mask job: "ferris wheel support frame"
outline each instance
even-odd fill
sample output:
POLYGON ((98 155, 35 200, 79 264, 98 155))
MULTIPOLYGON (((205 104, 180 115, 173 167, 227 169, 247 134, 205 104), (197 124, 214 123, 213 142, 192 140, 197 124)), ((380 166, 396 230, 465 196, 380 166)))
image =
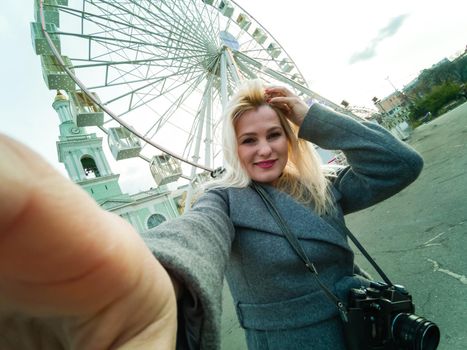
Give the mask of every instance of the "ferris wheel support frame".
POLYGON ((229 66, 233 68, 232 69, 231 71, 233 76, 234 81, 239 85, 242 80, 242 79, 238 69, 238 67, 235 63, 233 59, 231 50, 229 48, 225 48, 224 53, 229 66))
MULTIPOLYGON (((206 3, 202 7, 189 0, 200 16, 211 5, 224 16, 208 13, 210 22, 204 22, 204 18, 193 16, 194 26, 187 22, 184 12, 181 17, 170 17, 172 8, 164 9, 153 0, 148 1, 151 14, 148 19, 139 11, 131 13, 138 21, 127 23, 124 15, 128 2, 101 0, 104 5, 83 1, 83 10, 75 8, 65 10, 63 6, 53 6, 81 20, 81 33, 49 30, 50 34, 46 31, 46 12, 48 4, 44 4, 45 0, 38 0, 42 33, 57 63, 76 85, 69 83, 71 92, 78 87, 110 117, 100 128, 105 134, 109 132, 108 122, 116 123, 143 141, 143 147, 150 146, 192 167, 191 176, 181 175, 190 182, 189 188, 197 182, 196 168, 215 173, 216 159, 222 153, 216 133, 221 122, 214 110, 224 112, 229 95, 244 78, 258 78, 283 83, 338 110, 343 111, 339 106, 308 89, 306 81, 298 68, 286 51, 266 29, 240 6, 232 1, 241 11, 236 20, 232 13, 226 14, 219 6, 206 3), (185 107, 185 103, 196 89, 197 97, 203 95, 201 84, 207 78, 208 82, 204 95, 191 117, 193 122, 187 136, 184 151, 171 151, 170 143, 153 142, 157 133, 162 130, 179 108, 185 107), (62 56, 52 40, 56 34, 75 36, 89 41, 88 58, 79 56, 70 59, 78 64, 68 63, 67 56, 62 56), (158 119, 150 128, 142 131, 129 125, 126 117, 136 109, 147 104, 149 109, 157 114, 158 119), (116 58, 112 55, 110 61, 98 60, 99 56, 91 57, 91 40, 113 53, 121 49, 134 49, 114 43, 137 44, 136 56, 122 54, 116 58), (92 84, 87 88, 80 79, 84 79, 78 67, 86 71, 94 67, 105 67, 105 84, 92 84), (126 83, 129 89, 106 101, 99 101, 92 91, 100 88, 113 87, 126 83), (109 39, 101 35, 102 31, 85 33, 83 29, 85 21, 100 27, 105 32, 116 32, 130 37, 121 38, 112 34, 109 39), (169 107, 165 110, 166 105, 156 111, 148 104, 162 95, 178 92, 169 98, 169 107), (127 97, 131 100, 128 107, 117 113, 112 112, 109 104, 127 97), (130 64, 130 70, 119 69, 131 77, 108 74, 119 64, 130 64), (221 18, 227 20, 225 29, 218 33, 210 23, 215 20, 219 24, 221 18), (139 59, 149 53, 154 57, 160 57, 155 49, 167 50, 168 57, 139 59), (122 12, 116 14, 111 10, 108 18, 103 6, 108 5, 122 12), (201 32, 210 30, 213 35, 212 43, 203 36, 201 32), (167 60, 166 64, 160 64, 162 68, 149 74, 151 67, 167 60), (144 35, 133 40, 133 32, 139 28, 144 35), (134 74, 144 64, 148 65, 145 74, 134 74), (240 50, 239 42, 243 35, 248 37, 244 47, 240 50), (103 12, 89 10, 84 8, 85 4, 93 5, 103 12), (181 60, 196 57, 201 58, 195 64, 181 60), (164 41, 145 41, 147 36, 153 39, 160 35, 164 41), (246 28, 240 21, 240 16, 244 16, 249 23, 246 28), (206 39, 201 43, 190 40, 191 36, 206 39), (177 46, 174 42, 194 45, 194 48, 177 46), (154 87, 161 83, 169 86, 158 91, 154 87), (204 160, 200 157, 200 145, 204 146, 204 160), (166 68, 175 64, 178 69, 174 72, 166 68), (139 46, 149 45, 150 49, 140 51, 139 46), (158 15, 159 12, 169 16, 169 20, 158 15), (252 18, 255 31, 249 30, 252 18), (125 25, 132 29, 128 34, 124 29, 125 25), (195 30, 197 25, 203 28, 200 33, 195 30), (177 89, 182 86, 184 90, 180 94, 177 89), (256 51, 262 54, 249 56, 256 51), (150 26, 141 25, 145 20, 150 26), (93 64, 79 64, 89 61, 93 64), (168 33, 159 29, 169 29, 168 33), (204 145, 200 144, 204 135, 204 145), (177 27, 172 20, 181 25, 177 27), (134 83, 144 84, 139 86, 134 83), (133 104, 134 97, 137 101, 133 104)), ((147 162, 151 161, 152 154, 146 153, 137 155, 147 162)), ((129 2, 141 10, 149 10, 133 0, 129 2)), ((183 11, 181 1, 172 4, 183 11)), ((184 124, 189 119, 183 119, 184 124)))
MULTIPOLYGON (((205 159, 208 163, 207 165, 209 168, 210 154, 211 151, 210 144, 212 142, 211 127, 212 110, 211 106, 212 98, 211 93, 212 78, 206 88, 203 97, 203 106, 201 110, 201 114, 198 126, 195 148, 195 154, 192 161, 197 162, 199 159, 200 146, 204 123, 206 129, 205 142, 207 147, 205 149, 205 159)), ((220 72, 221 90, 222 112, 224 114, 228 99, 228 90, 227 86, 228 76, 228 65, 233 68, 231 71, 235 82, 239 84, 241 80, 238 69, 233 60, 231 54, 230 49, 224 46, 222 49, 222 53, 220 59, 220 72)), ((189 189, 188 188, 185 204, 185 211, 191 207, 191 201, 193 193, 193 181, 195 180, 196 172, 196 167, 193 166, 191 170, 189 189)))
POLYGON ((228 79, 227 72, 227 64, 225 54, 225 47, 220 57, 220 72, 221 94, 221 98, 222 112, 224 112, 227 104, 228 94, 227 83, 228 79))
MULTIPOLYGON (((182 162, 204 170, 212 173, 215 170, 198 163, 190 161, 160 145, 144 137, 144 135, 137 131, 123 120, 117 116, 98 100, 75 75, 66 65, 51 38, 46 30, 44 11, 44 0, 40 0, 40 10, 41 28, 45 38, 54 56, 60 65, 78 86, 88 97, 92 102, 101 107, 104 112, 126 129, 148 144, 182 162)), ((101 125, 100 129, 106 133, 108 131, 103 127, 101 125)), ((141 158, 149 162, 150 160, 145 157, 140 155, 141 158)))

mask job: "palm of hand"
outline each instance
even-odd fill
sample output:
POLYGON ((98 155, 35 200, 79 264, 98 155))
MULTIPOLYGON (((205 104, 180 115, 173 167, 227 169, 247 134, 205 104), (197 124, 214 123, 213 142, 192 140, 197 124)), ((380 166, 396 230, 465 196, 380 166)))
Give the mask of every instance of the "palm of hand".
POLYGON ((118 217, 103 211, 79 188, 61 177, 36 155, 24 147, 0 135, 0 211, 0 293, 0 349, 118 349, 144 349, 151 348, 170 349, 175 347, 176 321, 176 303, 173 288, 167 273, 152 255, 132 227, 118 217))

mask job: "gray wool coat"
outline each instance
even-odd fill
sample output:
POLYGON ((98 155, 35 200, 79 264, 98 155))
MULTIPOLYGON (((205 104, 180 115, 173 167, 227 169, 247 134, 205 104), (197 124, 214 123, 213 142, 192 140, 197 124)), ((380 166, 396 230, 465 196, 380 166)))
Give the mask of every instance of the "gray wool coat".
MULTIPOLYGON (((211 189, 201 196, 191 210, 179 218, 163 224, 143 235, 146 243, 165 267, 182 282, 185 290, 179 304, 178 349, 219 349, 222 286, 224 275, 227 280, 234 300, 239 321, 246 334, 248 350, 277 349, 298 350, 311 349, 332 350, 345 349, 341 322, 335 305, 330 302, 315 282, 287 241, 255 191, 249 188, 211 189)), ((368 281, 354 274, 354 255, 340 226, 344 221, 344 215, 368 207, 393 195, 415 180, 421 171, 423 162, 419 154, 378 125, 366 122, 362 123, 315 103, 308 112, 299 132, 299 136, 325 149, 342 150, 350 164, 333 180, 332 191, 337 210, 333 216, 318 216, 311 206, 304 206, 286 194, 270 186, 264 186, 293 233, 299 238, 309 258, 316 265, 321 281, 345 302, 349 288, 367 285, 368 281)))

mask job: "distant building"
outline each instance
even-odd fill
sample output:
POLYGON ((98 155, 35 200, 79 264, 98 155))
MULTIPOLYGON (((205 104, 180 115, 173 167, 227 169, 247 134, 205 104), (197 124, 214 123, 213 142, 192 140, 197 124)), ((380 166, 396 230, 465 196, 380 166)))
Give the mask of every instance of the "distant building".
POLYGON ((59 127, 60 135, 57 147, 59 161, 64 164, 70 179, 83 188, 103 209, 116 214, 123 218, 133 226, 140 233, 156 226, 165 221, 180 215, 179 210, 180 192, 170 192, 166 185, 135 194, 130 195, 122 192, 118 181, 119 175, 113 173, 103 151, 102 144, 102 138, 98 137, 93 133, 87 133, 85 128, 77 126, 74 121, 68 98, 58 92, 52 107, 57 111, 61 122, 59 127))
POLYGON ((410 136, 410 127, 408 123, 409 109, 410 102, 408 96, 399 91, 395 91, 394 93, 380 100, 376 97, 373 98, 373 102, 378 109, 381 120, 380 124, 389 130, 392 134, 400 139, 405 140, 410 136))
POLYGON ((400 119, 401 118, 405 118, 408 112, 408 104, 407 97, 403 93, 399 91, 395 91, 395 92, 384 98, 380 100, 374 101, 375 105, 378 109, 378 111, 387 117, 400 119))

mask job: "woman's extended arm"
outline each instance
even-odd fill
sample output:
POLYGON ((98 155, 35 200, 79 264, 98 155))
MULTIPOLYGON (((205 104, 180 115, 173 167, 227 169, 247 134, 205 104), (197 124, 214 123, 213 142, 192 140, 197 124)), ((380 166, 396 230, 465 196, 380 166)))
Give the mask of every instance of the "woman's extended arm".
POLYGON ((234 235, 234 228, 230 219, 226 191, 220 190, 209 190, 198 199, 192 209, 180 217, 164 223, 149 231, 142 234, 144 240, 153 253, 169 272, 175 281, 175 286, 181 286, 178 303, 179 307, 179 343, 188 342, 187 348, 198 348, 209 349, 216 348, 220 342, 220 335, 219 331, 221 312, 222 287, 224 274, 234 235))

